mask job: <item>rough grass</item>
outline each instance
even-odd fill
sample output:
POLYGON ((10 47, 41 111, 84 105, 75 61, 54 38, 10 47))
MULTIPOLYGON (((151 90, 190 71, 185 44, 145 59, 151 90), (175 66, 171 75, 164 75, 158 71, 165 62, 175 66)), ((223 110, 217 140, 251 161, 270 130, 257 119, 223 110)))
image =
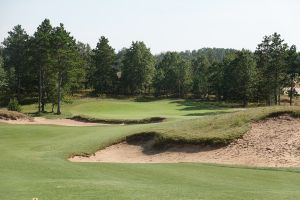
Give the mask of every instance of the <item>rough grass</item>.
MULTIPOLYGON (((249 109, 237 112, 219 115, 202 117, 197 119, 191 119, 183 120, 179 119, 156 124, 150 124, 126 136, 113 141, 109 144, 107 146, 118 143, 123 141, 136 140, 145 140, 151 138, 155 140, 154 148, 162 148, 176 144, 193 144, 200 145, 223 146, 227 145, 231 142, 243 136, 251 127, 251 123, 273 117, 285 114, 288 114, 294 117, 300 117, 300 107, 280 106, 272 106, 274 107, 269 107, 249 108, 249 109)), ((87 156, 92 154, 96 151, 90 152, 77 152, 71 155, 83 155, 87 156)), ((99 150, 105 148, 106 146, 102 146, 99 150)))
POLYGON ((29 116, 19 112, 14 111, 0 110, 0 119, 5 120, 10 120, 25 119, 31 119, 31 117, 29 117, 29 116))
POLYGON ((71 117, 70 119, 76 120, 77 121, 95 123, 113 124, 140 124, 157 123, 162 122, 166 119, 165 118, 159 117, 154 117, 142 119, 137 120, 129 119, 128 120, 124 119, 103 119, 93 118, 86 116, 82 115, 78 115, 78 116, 71 117))
POLYGON ((179 143, 193 144, 218 145, 226 145, 236 139, 239 138, 251 128, 251 123, 257 121, 265 119, 269 117, 273 117, 284 114, 289 114, 295 117, 300 117, 300 107, 278 106, 276 107, 268 107, 252 108, 242 111, 227 114, 211 116, 195 119, 183 120, 172 122, 165 123, 159 126, 153 127, 146 131, 151 134, 155 134, 156 140, 158 146, 166 144, 179 143))

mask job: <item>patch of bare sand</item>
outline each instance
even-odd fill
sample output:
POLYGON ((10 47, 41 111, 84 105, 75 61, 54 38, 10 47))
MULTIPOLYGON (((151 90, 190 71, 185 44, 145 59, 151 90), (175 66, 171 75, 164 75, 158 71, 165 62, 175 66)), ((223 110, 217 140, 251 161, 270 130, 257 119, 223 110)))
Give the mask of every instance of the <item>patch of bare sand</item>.
POLYGON ((69 126, 94 126, 105 125, 107 124, 95 123, 82 122, 78 121, 69 119, 48 119, 41 117, 35 117, 31 119, 24 119, 10 120, 6 120, 0 119, 0 122, 12 124, 35 125, 52 125, 69 126))
POLYGON ((170 147, 163 151, 154 150, 152 147, 153 141, 149 140, 138 144, 129 144, 125 142, 110 146, 97 152, 90 157, 76 156, 69 159, 70 161, 79 162, 105 162, 128 163, 167 163, 190 162, 212 163, 238 165, 256 166, 263 167, 300 167, 300 119, 293 118, 289 116, 285 115, 280 117, 269 119, 252 124, 251 130, 244 135, 243 138, 236 140, 226 147, 214 148, 207 146, 205 147, 197 145, 178 145, 170 147))

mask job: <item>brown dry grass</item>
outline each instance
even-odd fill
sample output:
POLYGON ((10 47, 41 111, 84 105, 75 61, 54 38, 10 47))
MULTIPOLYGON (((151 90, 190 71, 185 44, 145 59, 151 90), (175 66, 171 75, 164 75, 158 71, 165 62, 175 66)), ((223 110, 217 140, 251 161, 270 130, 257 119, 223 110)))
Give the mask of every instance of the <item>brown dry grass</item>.
POLYGON ((0 119, 5 120, 14 120, 23 119, 32 120, 32 118, 27 115, 24 114, 19 112, 14 111, 0 110, 0 119))

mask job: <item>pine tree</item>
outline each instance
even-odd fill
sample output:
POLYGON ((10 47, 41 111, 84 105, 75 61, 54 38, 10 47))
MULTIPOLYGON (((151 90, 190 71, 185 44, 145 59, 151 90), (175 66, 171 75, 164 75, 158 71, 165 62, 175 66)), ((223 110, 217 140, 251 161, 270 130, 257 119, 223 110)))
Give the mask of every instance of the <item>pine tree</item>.
MULTIPOLYGON (((0 99, 2 99, 6 92, 8 88, 6 87, 8 87, 8 83, 6 71, 4 70, 3 61, 2 55, 0 55, 0 99)), ((1 104, 1 100, 0 102, 1 104)))
POLYGON ((245 108, 248 104, 249 100, 252 98, 256 87, 257 75, 256 63, 254 55, 250 51, 246 50, 241 50, 243 51, 236 52, 233 58, 226 67, 224 77, 225 91, 227 99, 229 99, 243 102, 245 108))
POLYGON ((208 80, 208 75, 210 64, 207 59, 207 58, 203 56, 200 56, 198 57, 192 61, 192 91, 195 95, 201 97, 199 98, 204 98, 208 96, 209 85, 208 80))
POLYGON ((85 75, 82 85, 85 89, 90 88, 93 86, 93 81, 94 71, 94 66, 92 63, 92 57, 93 53, 91 48, 89 44, 85 44, 81 42, 77 42, 77 47, 79 51, 80 56, 82 61, 82 67, 84 70, 84 77, 85 75))
POLYGON ((258 46, 255 52, 257 58, 257 62, 259 77, 259 86, 258 90, 261 94, 257 96, 263 96, 267 102, 268 105, 270 105, 274 102, 276 104, 280 104, 280 96, 282 88, 284 84, 284 80, 286 79, 287 68, 286 61, 286 54, 288 47, 284 41, 279 34, 275 33, 269 36, 265 36, 262 42, 258 46))
POLYGON ((288 51, 287 55, 287 59, 288 71, 287 69, 288 77, 288 86, 290 86, 289 96, 290 98, 290 105, 294 104, 293 103, 293 98, 295 91, 295 84, 299 76, 300 72, 300 56, 297 52, 296 47, 295 45, 292 45, 288 51))
POLYGON ((222 63, 218 62, 215 62, 211 64, 208 70, 208 76, 209 90, 211 95, 214 95, 217 101, 221 101, 223 94, 223 87, 224 69, 223 69, 224 67, 222 63))
POLYGON ((164 85, 160 88, 162 88, 165 90, 167 94, 174 94, 177 96, 183 97, 190 89, 191 83, 191 63, 187 60, 185 59, 179 54, 175 52, 168 52, 163 55, 162 59, 159 63, 157 68, 159 68, 156 70, 161 70, 164 75, 163 80, 162 78, 161 83, 164 85))
POLYGON ((146 92, 147 88, 148 90, 152 84, 153 77, 155 69, 155 61, 153 56, 150 51, 143 42, 133 42, 130 48, 126 52, 124 56, 122 68, 122 83, 125 89, 131 93, 131 94, 138 93, 146 92))
POLYGON ((65 29, 62 23, 59 27, 55 27, 52 33, 52 46, 53 54, 52 52, 53 58, 52 56, 53 64, 53 70, 56 75, 57 79, 56 83, 57 85, 57 114, 61 114, 61 103, 63 92, 64 86, 67 86, 71 78, 72 72, 76 71, 76 69, 80 63, 80 59, 79 52, 76 46, 76 43, 74 39, 65 29))
POLYGON ((34 37, 32 41, 32 46, 31 46, 33 58, 33 64, 36 66, 38 74, 39 84, 38 82, 39 87, 38 92, 39 96, 38 101, 38 112, 43 112, 45 111, 46 97, 47 90, 49 94, 49 91, 53 88, 47 88, 45 87, 50 86, 49 81, 50 83, 51 71, 51 51, 52 31, 53 29, 48 19, 45 19, 37 29, 38 30, 34 33, 34 37))
POLYGON ((21 100, 21 95, 24 91, 24 86, 23 82, 28 74, 26 67, 28 67, 26 54, 28 46, 28 36, 24 29, 19 24, 13 28, 13 30, 7 33, 10 35, 5 39, 3 43, 4 47, 4 67, 8 77, 9 81, 10 96, 16 96, 19 101, 21 100))
POLYGON ((115 54, 114 50, 109 44, 109 43, 108 39, 103 36, 102 36, 97 44, 96 49, 93 50, 93 54, 94 53, 92 57, 94 65, 93 81, 93 85, 96 93, 112 93, 115 80, 117 77, 116 70, 115 70, 113 65, 115 60, 115 54))

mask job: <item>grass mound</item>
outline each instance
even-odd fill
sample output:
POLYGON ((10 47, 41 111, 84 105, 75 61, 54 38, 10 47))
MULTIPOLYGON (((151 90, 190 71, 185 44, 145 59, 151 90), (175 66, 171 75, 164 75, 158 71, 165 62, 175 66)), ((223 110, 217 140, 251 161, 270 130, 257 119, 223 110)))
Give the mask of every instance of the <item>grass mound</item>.
POLYGON ((220 115, 210 116, 203 118, 164 123, 159 126, 151 128, 145 132, 141 133, 144 136, 148 134, 155 137, 156 145, 160 147, 163 146, 173 144, 196 144, 218 146, 226 145, 234 140, 239 138, 251 128, 251 123, 271 117, 276 117, 285 114, 287 114, 293 117, 300 117, 300 108, 296 107, 264 107, 260 108, 252 108, 242 111, 234 113, 220 115))
POLYGON ((94 118, 82 115, 77 115, 79 116, 75 116, 68 119, 70 119, 83 122, 96 123, 113 124, 144 124, 153 123, 157 123, 161 122, 165 120, 165 118, 159 117, 154 117, 137 120, 129 119, 128 120, 124 119, 102 119, 94 118))
POLYGON ((0 119, 5 120, 11 120, 26 119, 31 119, 30 117, 22 113, 14 111, 0 110, 0 119))
MULTIPOLYGON (((155 125, 150 124, 144 127, 142 132, 138 129, 122 137, 112 141, 96 150, 100 150, 108 146, 124 141, 131 144, 139 144, 150 140, 153 141, 152 147, 157 150, 161 150, 167 148, 177 145, 201 145, 205 146, 208 145, 212 147, 219 147, 227 145, 233 141, 243 136, 246 132, 250 130, 252 123, 269 118, 276 117, 287 114, 292 117, 300 117, 300 107, 273 106, 275 107, 269 107, 249 108, 249 109, 237 112, 224 114, 220 115, 208 116, 195 119, 182 120, 168 121, 164 123, 155 125)), ((96 151, 87 152, 78 154, 72 154, 72 156, 82 155, 89 156, 96 151)))

